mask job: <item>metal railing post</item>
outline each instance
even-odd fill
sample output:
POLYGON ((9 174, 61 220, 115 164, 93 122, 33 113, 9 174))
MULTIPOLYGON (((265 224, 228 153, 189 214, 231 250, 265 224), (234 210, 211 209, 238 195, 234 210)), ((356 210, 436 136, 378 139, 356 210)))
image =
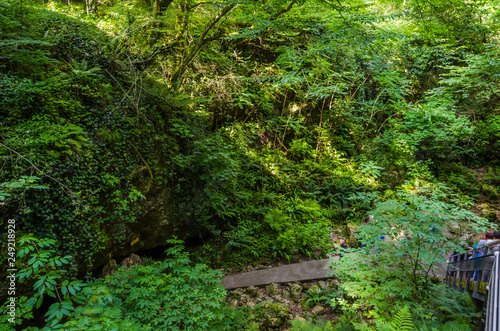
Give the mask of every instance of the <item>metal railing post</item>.
POLYGON ((500 291, 500 265, 499 257, 500 253, 497 251, 493 254, 495 255, 495 259, 492 270, 490 275, 490 279, 488 287, 488 297, 486 315, 486 331, 498 331, 500 327, 499 319, 500 311, 499 301, 500 291))

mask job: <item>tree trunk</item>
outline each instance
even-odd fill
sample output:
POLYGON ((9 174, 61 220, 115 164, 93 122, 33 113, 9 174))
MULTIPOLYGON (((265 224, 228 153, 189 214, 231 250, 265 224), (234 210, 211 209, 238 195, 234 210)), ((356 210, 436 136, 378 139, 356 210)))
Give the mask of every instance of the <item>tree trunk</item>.
POLYGON ((98 15, 98 13, 97 0, 87 0, 85 1, 86 13, 88 15, 93 14, 98 15))
POLYGON ((159 0, 155 0, 154 5, 154 17, 156 18, 161 15, 163 11, 166 11, 173 1, 174 0, 165 0, 167 1, 159 0))

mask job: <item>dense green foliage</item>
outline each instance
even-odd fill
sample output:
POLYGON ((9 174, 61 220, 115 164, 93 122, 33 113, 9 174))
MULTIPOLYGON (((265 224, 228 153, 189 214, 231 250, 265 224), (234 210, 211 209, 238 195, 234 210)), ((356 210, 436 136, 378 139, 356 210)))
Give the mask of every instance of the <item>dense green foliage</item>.
POLYGON ((445 321, 472 317, 472 312, 461 311, 457 316, 449 317, 448 313, 454 314, 461 310, 460 305, 444 312, 437 312, 445 305, 437 303, 448 295, 452 297, 445 301, 460 302, 460 299, 441 286, 433 283, 434 269, 450 251, 460 251, 463 243, 447 234, 460 228, 455 219, 469 219, 467 226, 473 227, 476 232, 486 231, 480 226, 486 223, 470 211, 457 207, 458 203, 452 204, 452 198, 438 188, 416 190, 410 193, 400 192, 398 198, 377 203, 373 212, 373 220, 359 228, 358 236, 366 247, 347 253, 339 262, 334 264, 334 271, 337 277, 343 280, 340 286, 342 298, 338 300, 342 309, 355 312, 364 306, 368 315, 379 317, 388 312, 393 314, 403 307, 410 307, 414 318, 425 325, 426 320, 433 320, 439 317, 445 321))
POLYGON ((224 301, 225 291, 220 283, 222 276, 219 272, 210 269, 204 264, 191 265, 188 253, 183 252, 182 241, 170 240, 171 247, 166 252, 170 257, 160 263, 132 266, 129 270, 121 269, 104 281, 93 284, 92 289, 88 294, 86 304, 77 309, 73 320, 65 324, 65 328, 72 330, 99 328, 104 324, 109 325, 106 329, 110 330, 114 329, 121 330, 126 322, 138 330, 225 330, 243 329, 246 324, 246 316, 229 307, 224 301))
MULTIPOLYGON (((344 316, 336 325, 295 322, 296 329, 369 328, 394 329, 408 327, 408 306, 416 326, 440 329, 447 323, 467 324, 472 314, 463 298, 452 312, 441 309, 453 295, 436 289, 429 272, 437 260, 460 243, 442 240, 446 231, 482 231, 491 226, 470 211, 480 201, 498 205, 500 185, 499 21, 497 1, 372 1, 231 1, 157 0, 39 2, 11 0, 0 2, 0 219, 15 218, 18 243, 18 280, 23 286, 19 317, 25 328, 34 319, 49 327, 86 328, 102 324, 111 329, 237 329, 246 320, 245 313, 226 307, 222 300, 225 294, 216 283, 220 275, 206 267, 233 267, 276 260, 294 261, 303 256, 324 257, 333 250, 328 234, 333 230, 350 239, 351 248, 357 245, 351 233, 369 213, 378 221, 359 229, 359 237, 380 255, 352 252, 339 265, 344 283, 337 289, 308 298, 311 304, 327 305, 344 316), (175 241, 166 261, 119 271, 105 281, 86 283, 82 281, 114 255, 134 250, 135 237, 143 246, 164 227, 160 239, 193 237, 203 240, 194 257, 204 263, 192 266, 175 241), (380 235, 397 238, 402 232, 409 239, 379 242, 380 235), (370 264, 356 264, 358 256, 370 264), (184 293, 190 285, 199 291, 184 293), (160 226, 147 223, 158 218, 160 226)), ((0 251, 0 261, 5 265, 7 250, 0 251)), ((483 215, 496 222, 496 212, 483 215)))
MULTIPOLYGON (((220 282, 222 275, 203 264, 191 265, 189 254, 183 251, 182 241, 173 239, 168 242, 174 246, 165 252, 170 257, 163 261, 147 265, 135 265, 128 269, 120 269, 113 275, 86 285, 77 280, 69 281, 64 275, 66 271, 60 268, 69 263, 71 256, 54 256, 53 240, 37 240, 32 237, 25 237, 20 242, 22 248, 17 255, 21 259, 30 256, 27 266, 17 274, 21 282, 32 281, 35 293, 28 297, 21 297, 22 306, 17 307, 17 324, 33 316, 33 309, 41 306, 46 295, 56 299, 45 315, 47 324, 43 330, 122 330, 126 328, 133 330, 225 330, 242 329, 246 322, 246 315, 234 309, 230 309, 224 301, 225 291, 220 282), (62 322, 63 317, 68 321, 62 322)), ((8 315, 1 314, 2 324, 8 325, 8 315)), ((39 328, 27 328, 32 331, 39 328)))

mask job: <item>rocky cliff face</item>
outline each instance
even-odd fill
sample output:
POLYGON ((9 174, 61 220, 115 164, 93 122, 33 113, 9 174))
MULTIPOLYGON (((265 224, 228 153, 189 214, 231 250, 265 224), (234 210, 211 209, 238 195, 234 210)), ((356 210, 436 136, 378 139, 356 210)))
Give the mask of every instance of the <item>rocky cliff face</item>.
POLYGON ((136 222, 126 225, 126 239, 124 244, 119 246, 109 246, 102 255, 96 259, 95 267, 98 268, 104 265, 113 258, 118 258, 127 256, 140 251, 154 248, 158 246, 165 245, 165 241, 175 236, 180 239, 185 240, 198 234, 194 227, 189 227, 185 221, 174 216, 172 189, 166 185, 151 185, 149 191, 145 194, 146 198, 141 202, 141 211, 136 222))

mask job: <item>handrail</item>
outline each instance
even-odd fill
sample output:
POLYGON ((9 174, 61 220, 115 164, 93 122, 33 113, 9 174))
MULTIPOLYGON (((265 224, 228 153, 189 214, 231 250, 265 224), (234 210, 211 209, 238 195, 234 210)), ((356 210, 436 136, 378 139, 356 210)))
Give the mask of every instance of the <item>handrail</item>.
POLYGON ((447 285, 461 292, 465 291, 468 292, 472 291, 471 296, 476 299, 484 301, 486 292, 485 284, 490 275, 490 266, 492 254, 488 254, 489 249, 493 246, 500 244, 500 240, 496 240, 473 249, 471 258, 467 253, 455 254, 450 256, 446 273, 445 281, 447 285), (477 257, 477 253, 479 249, 483 250, 483 253, 481 257, 477 257), (469 288, 469 284, 473 285, 474 289, 469 288), (454 280, 454 284, 450 284, 452 279, 454 280), (474 279, 471 284, 471 276, 474 279))
MULTIPOLYGON (((486 249, 483 254, 483 256, 487 254, 488 250, 490 247, 495 245, 500 244, 500 240, 496 240, 496 241, 491 242, 478 247, 473 248, 472 253, 473 258, 476 258, 476 254, 479 250, 483 249, 482 250, 486 249)), ((460 254, 452 254, 451 257, 452 258, 466 253, 462 253, 460 254)), ((450 263, 448 259, 447 263, 450 263)), ((470 252, 469 250, 468 252, 470 252)))
POLYGON ((475 258, 475 254, 478 250, 488 248, 488 250, 491 246, 495 245, 500 244, 500 240, 497 240, 492 242, 484 244, 481 246, 474 248, 473 247, 472 253, 473 251, 473 255, 475 258))
POLYGON ((468 253, 456 254, 450 256, 446 272, 445 281, 446 285, 461 292, 466 292, 474 298, 484 301, 486 308, 483 313, 482 325, 485 326, 485 331, 496 331, 500 330, 500 324, 499 320, 500 312, 500 254, 497 249, 493 254, 487 254, 490 247, 500 242, 499 240, 479 247, 485 249, 482 257, 476 257, 476 249, 473 250, 474 255, 470 258, 468 253))
POLYGON ((484 246, 490 246, 495 244, 500 243, 500 240, 497 240, 483 245, 484 246))

